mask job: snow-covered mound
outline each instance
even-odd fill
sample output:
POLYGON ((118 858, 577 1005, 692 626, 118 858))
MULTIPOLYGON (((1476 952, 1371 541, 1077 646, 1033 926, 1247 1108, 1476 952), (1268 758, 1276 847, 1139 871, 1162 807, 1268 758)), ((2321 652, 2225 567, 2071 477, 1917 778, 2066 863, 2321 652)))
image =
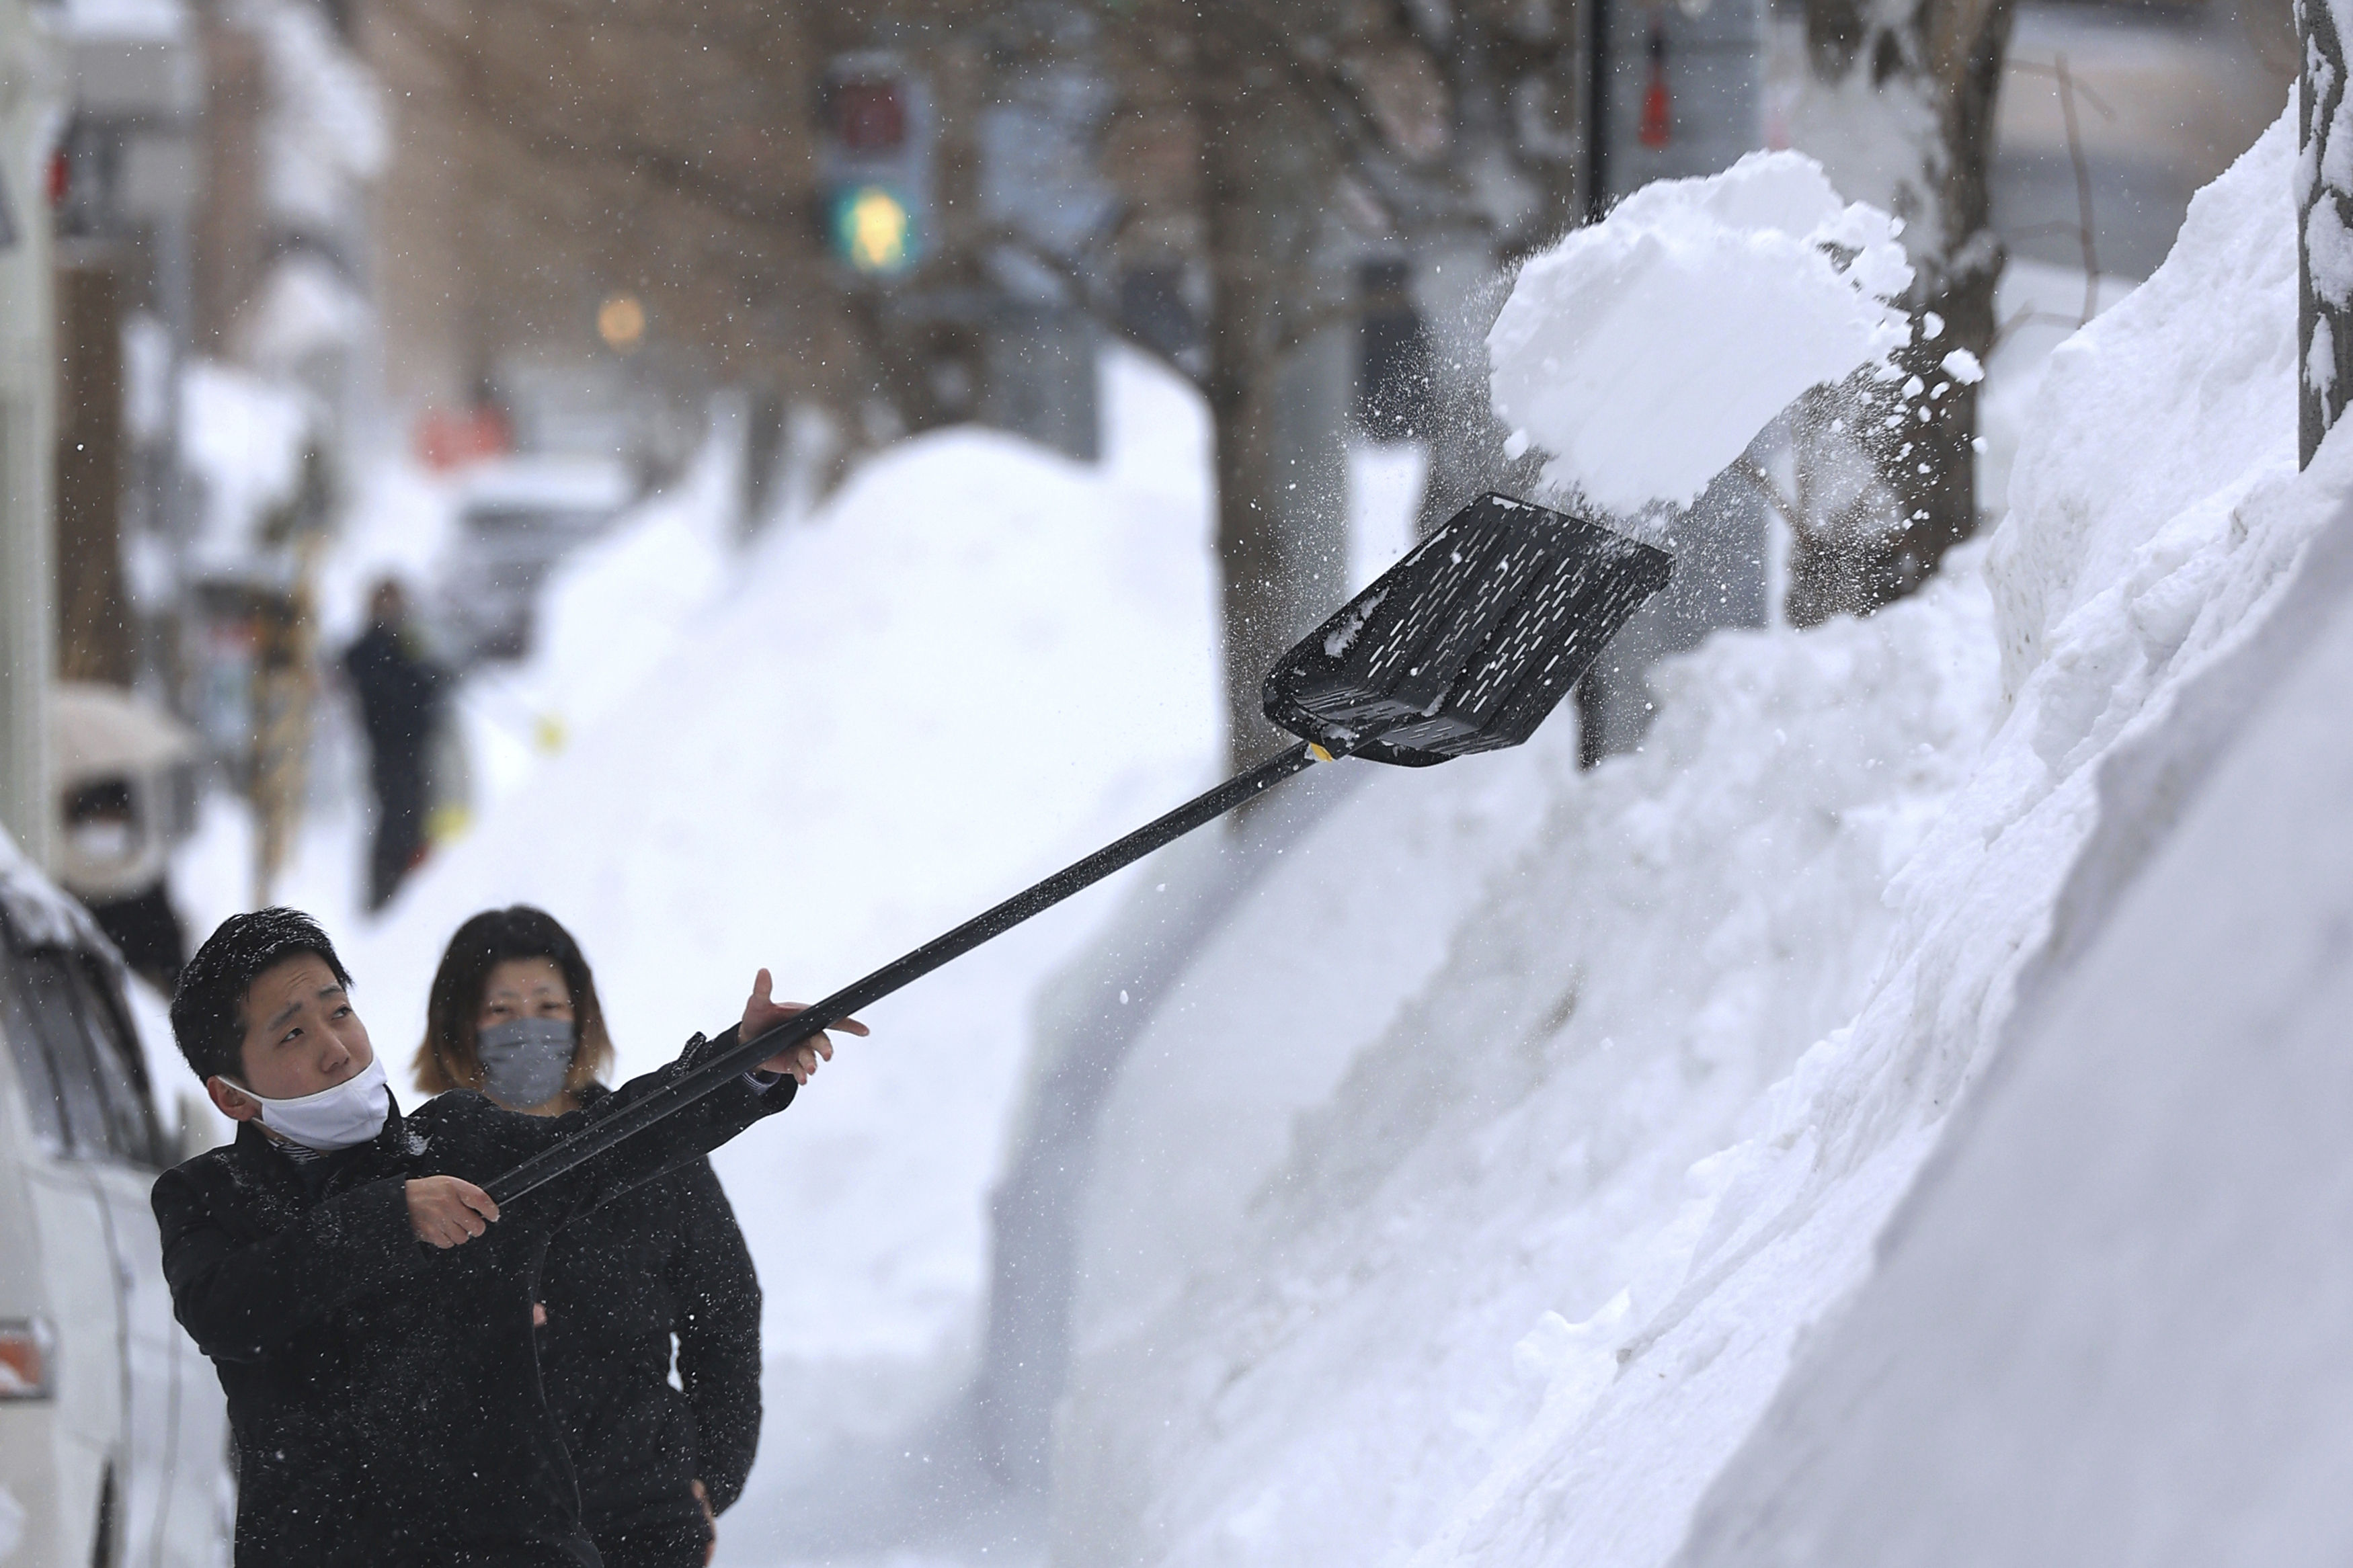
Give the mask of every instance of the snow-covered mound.
POLYGON ((301 484, 305 447, 315 438, 316 411, 294 387, 214 360, 191 361, 183 377, 179 425, 180 447, 203 492, 201 521, 194 543, 194 562, 202 568, 235 570, 262 547, 261 533, 270 514, 293 503, 301 484))
MULTIPOLYGON (((2012 511, 1989 545, 1957 553, 1931 590, 1864 623, 1720 637, 1660 674, 1667 696, 1644 752, 1581 774, 1553 747, 1372 781, 1316 830, 1327 861, 1282 867, 1261 887, 1255 940, 1217 947, 1186 981, 1217 1007, 1166 1007, 1140 1045, 1103 1137, 1071 1381, 1058 1445, 1055 1554, 1063 1563, 1661 1564, 1682 1546, 1704 1493, 1756 1429, 1807 1329, 1835 1348, 1839 1308, 1872 1273, 1874 1242, 2009 1026, 2022 973, 2073 958, 2052 927, 2087 842, 2163 831, 2145 809, 2103 818, 2103 763, 2175 724, 2179 697, 2259 628, 2353 478, 2342 443, 2307 475, 2295 472, 2293 125, 2284 120, 2196 202, 2167 266, 2053 356, 2017 464, 2012 511), (1330 868, 1405 836, 1450 832, 1513 769, 1543 809, 1438 877, 1453 917, 1436 968, 1352 962, 1316 933, 1345 884, 1330 868), (1249 1001, 1346 991, 1336 1039, 1303 1022, 1255 1033, 1249 1001), (1303 1097, 1296 1069, 1262 1093, 1258 1062, 1306 1051, 1330 1089, 1303 1097), (1191 1063, 1187 1095, 1158 1120, 1150 1075, 1191 1063), (1163 1193, 1222 1221, 1167 1234, 1163 1193), (1266 1092, 1307 1108, 1292 1122, 1252 1111, 1266 1092), (1187 1164, 1196 1126, 1215 1126, 1214 1160, 1187 1164)), ((1774 1531, 1782 1470, 1751 1459, 1723 1507, 1743 1522, 1716 1561, 1836 1561, 1774 1531)), ((1799 1409, 1819 1443, 1841 1416, 1835 1402, 1799 1409)), ((1818 1525, 1852 1489, 1816 1498, 1818 1525)))
MULTIPOLYGON (((2338 429, 2300 481, 2289 479, 2293 434, 2277 333, 2294 293, 2293 247, 2263 258, 2274 319, 2264 338, 2189 347, 2198 274, 2174 271, 2131 342, 2092 338, 2053 366, 2060 396, 2095 396, 2128 418, 2138 373, 2181 381, 2193 368, 2227 385, 2232 349, 2274 390, 2271 409, 2217 397, 2207 411, 2223 426, 2208 464, 2236 437, 2270 447, 2272 458, 2171 521, 2118 572, 2119 518, 2162 508, 2162 486, 2194 477, 2199 458, 2114 476, 2107 492, 2052 481, 2044 528, 2007 534, 2021 605, 2005 655, 2029 693, 2039 662, 2119 660, 2073 632, 2120 575, 2134 593, 2144 651, 2158 655, 2193 619, 2214 559, 2337 499, 2339 508, 2253 635, 2167 691, 2162 722, 2136 724, 2098 763, 2099 822, 2073 866, 1997 1058, 1882 1238, 1872 1279, 1799 1360, 1774 1406, 1713 1489, 1680 1561, 1693 1565, 1860 1563, 2339 1563, 2353 1551, 2353 1513, 2340 1479, 2353 1456, 2342 1415, 2353 1381, 2343 1342, 2353 1280, 2331 1240, 2353 1223, 2353 1174, 2343 1133, 2353 844, 2344 809, 2353 770, 2341 717, 2353 673, 2353 447, 2338 429), (2150 593, 2168 562, 2177 592, 2150 593)), ((2166 441, 2190 437, 2179 392, 2144 403, 2166 441)), ((2230 220, 2277 228, 2282 216, 2250 203, 2230 220)), ((2069 752, 2079 710, 2051 740, 2069 752)), ((2026 471, 2061 480, 2051 455, 2026 471)))
POLYGON ((1978 406, 1978 494, 1991 503, 2006 497, 2018 449, 2030 428, 2034 397, 2052 351, 2091 318, 2128 297, 2138 280, 2103 273, 2088 292, 2083 269, 2014 257, 2005 261, 1997 287, 1996 319, 2001 324, 1995 347, 1987 354, 1978 406))
POLYGON ((1630 514, 1659 502, 1688 507, 1775 416, 1812 385, 1838 379, 1904 345, 1909 331, 1903 313, 1887 303, 1913 276, 1887 213, 1842 201, 1811 158, 1785 152, 1751 153, 1718 175, 1651 184, 1628 197, 1601 223, 1578 228, 1525 265, 1489 335, 1495 410, 1514 430, 1512 450, 1532 445, 1551 455, 1544 478, 1607 510, 1630 514))
MULTIPOLYGON (((1203 415, 1189 391, 1134 358, 1109 362, 1110 460, 1074 465, 1010 437, 966 429, 922 437, 878 458, 807 523, 784 526, 733 567, 733 587, 690 623, 667 658, 417 877, 382 923, 352 932, 348 954, 373 1032, 403 1066, 420 1036, 427 981, 450 931, 479 908, 539 902, 574 929, 593 962, 626 1073, 667 1060, 692 1029, 715 1030, 737 1016, 755 967, 774 968, 781 994, 821 995, 1182 797, 1212 765, 1217 734, 1203 415)), ((769 1350, 776 1355, 927 1357, 968 1329, 984 1271, 983 1195, 998 1157, 1029 990, 1103 910, 1084 900, 991 946, 868 1016, 877 1035, 822 1077, 786 1119, 731 1146, 719 1161, 764 1279, 769 1350)), ((635 552, 649 551, 649 596, 678 588, 681 564, 660 549, 708 550, 691 518, 658 508, 582 569, 606 599, 635 552)), ((586 593, 556 598, 555 641, 597 665, 586 593)), ((628 605, 613 607, 612 636, 643 636, 628 605)), ((618 648, 598 667, 617 683, 634 673, 618 648)))
POLYGON ((2344 1022, 2353 1005, 2346 933, 2353 931, 2353 748, 2341 718, 2353 681, 2353 514, 2339 513, 2260 637, 2182 694, 2175 717, 2103 768, 2103 818, 2125 815, 2126 833, 2103 831, 2073 878, 2042 985, 2026 987, 2015 1031, 1883 1237, 1873 1280, 1794 1368, 1780 1398, 1710 1495, 1683 1563, 1759 1568, 1838 1563, 2128 1563, 2321 1568, 2353 1557, 2352 1436, 2343 1417, 2353 1391, 2344 1326, 2353 1310, 2353 1271, 2336 1240, 2353 1227, 2353 1173, 2342 1124, 2353 1087, 2344 1022))
POLYGON ((515 666, 488 666, 472 672, 459 691, 456 710, 466 742, 475 810, 492 805, 526 782, 551 754, 641 692, 656 671, 700 627, 704 611, 723 597, 737 568, 743 442, 740 425, 729 423, 715 431, 676 486, 634 505, 606 532, 559 562, 535 596, 531 652, 515 666))

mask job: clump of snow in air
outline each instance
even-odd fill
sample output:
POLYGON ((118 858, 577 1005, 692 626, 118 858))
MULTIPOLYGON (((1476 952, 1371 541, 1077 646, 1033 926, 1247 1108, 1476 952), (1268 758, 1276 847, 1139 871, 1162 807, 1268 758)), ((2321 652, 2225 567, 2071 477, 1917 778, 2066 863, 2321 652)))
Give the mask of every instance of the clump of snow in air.
POLYGON ((1752 153, 1719 175, 1651 184, 1626 199, 1600 224, 1579 228, 1525 267, 1489 335, 1495 409, 1513 431, 1513 455, 1532 446, 1550 455, 1545 479, 1609 510, 1630 514, 1658 503, 1686 506, 1799 394, 1883 358, 1907 339, 1906 317, 1889 303, 1912 279, 1894 221, 1883 211, 1841 200, 1813 160, 1797 153, 1752 153))
MULTIPOLYGON (((1874 1276, 1880 1237, 2000 1047, 2013 1050, 2021 984, 2063 990, 2129 875, 2100 866, 2163 843, 2201 759, 2230 746, 2244 702, 2190 700, 2274 626, 2313 542, 2353 492, 2353 446, 2339 436, 2299 475, 2295 439, 2296 247, 2287 119, 2196 200, 2167 265, 2052 355, 2027 416, 2005 521, 1920 594, 1863 621, 1721 636, 1662 668, 1660 720, 1642 752, 1586 771, 1543 733, 1524 751, 1368 782, 1283 858, 1151 1023, 1107 1109, 1081 1257, 1071 1385, 1057 1437, 1056 1560, 1193 1565, 1350 1562, 1517 1568, 1816 1562, 2084 1560, 2126 1538, 2132 1489, 2075 1551, 1937 1554, 1888 1501, 1934 1490, 1950 1525, 1995 1517, 2015 1548, 2050 1511, 2049 1475, 2086 1453, 2128 1481, 2131 1455, 2167 1447, 2171 1473, 2222 1491, 2277 1469, 2214 1454, 2218 1428, 2293 1447, 2302 1428, 2230 1421, 2228 1367, 2259 1361, 2274 1382, 2315 1344, 2296 1313, 2331 1310, 2263 1274, 2215 1269, 2197 1373, 2212 1400, 2172 1405, 2161 1298, 2130 1321, 2143 1356, 2120 1369, 2096 1331, 2101 1282, 2052 1293, 2072 1256, 2038 1239, 2039 1273, 2017 1275, 1998 1227, 1900 1233, 1928 1261, 1844 1358, 1842 1309, 1874 1276), (1995 1390, 1916 1455, 1884 1425, 1842 1438, 1883 1376, 1938 1338, 1937 1283, 1968 1279, 1985 1316, 1906 1387, 1966 1392, 2013 1309, 2047 1331, 2037 1365, 2057 1370, 2022 1403, 1995 1390), (1405 953, 1363 939, 1342 870, 1427 927, 1405 953), (2084 1402, 2073 1348, 2100 1355, 2131 1398, 2084 1402), (1997 1422, 2063 1417, 2067 1442, 2002 1449, 1997 1422)), ((2170 1064, 2111 1112, 2113 1084, 2059 1068, 2033 1102, 2042 1184, 2002 1177, 2000 1150, 1963 1171, 2024 1227, 2074 1167, 2097 1170, 2108 1147, 2063 1148, 2077 1128, 2112 1129, 2137 1170, 2162 1170, 2193 1071, 2170 1064)), ((2264 1017, 2276 963, 2201 970, 2238 996, 2199 1016, 2264 1017)), ((2163 1262, 2176 1209, 2142 1206, 2116 1268, 2163 1262)), ((2112 1234, 2124 1184, 2099 1181, 2069 1234, 2112 1234)), ((2301 1483, 2249 1496, 2274 1542, 2301 1483)), ((2110 1041, 2102 1059, 2137 1074, 2138 1048, 2110 1041)), ((2226 1241, 2258 1204, 2197 1230, 2226 1241)))

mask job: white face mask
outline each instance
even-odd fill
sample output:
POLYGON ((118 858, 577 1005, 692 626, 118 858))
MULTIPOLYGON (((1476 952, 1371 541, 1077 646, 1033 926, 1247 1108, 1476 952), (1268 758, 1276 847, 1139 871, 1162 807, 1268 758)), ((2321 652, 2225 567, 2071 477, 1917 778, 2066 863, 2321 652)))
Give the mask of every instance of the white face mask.
POLYGON ((135 846, 131 825, 120 820, 94 820, 77 825, 69 830, 76 852, 90 861, 103 865, 130 859, 135 846))
POLYGON ((353 1078, 308 1096, 281 1100, 268 1099, 238 1085, 240 1091, 260 1105, 262 1125, 290 1141, 317 1151, 329 1152, 355 1146, 377 1136, 388 1117, 389 1100, 386 1076, 380 1058, 375 1058, 353 1078))

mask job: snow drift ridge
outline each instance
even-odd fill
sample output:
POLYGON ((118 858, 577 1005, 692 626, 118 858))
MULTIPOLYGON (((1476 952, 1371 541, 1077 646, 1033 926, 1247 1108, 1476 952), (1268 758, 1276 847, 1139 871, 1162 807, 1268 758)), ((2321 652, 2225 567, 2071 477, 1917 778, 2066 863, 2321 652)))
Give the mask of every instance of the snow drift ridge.
POLYGON ((1213 947, 1145 1036, 1108 1111, 1075 1366, 1058 1451, 1056 1556, 1071 1563, 1659 1564, 1677 1553, 1697 1506, 1788 1378, 1794 1346, 1871 1276, 1874 1240, 2006 1030, 2021 975, 2043 950, 2069 869, 2099 824, 2102 761, 2172 721, 2177 693, 2262 624, 2310 538, 2348 491, 2343 453, 2298 477, 2292 439, 2295 253, 2285 120, 2197 201, 2166 268, 2053 362, 1995 540, 1954 556, 1940 584, 1865 623, 1721 637, 1668 668, 1660 722, 1643 753, 1582 774, 1549 747, 1362 790, 1259 889, 1249 939, 1213 947), (1320 938, 1333 865, 1380 859, 1383 844, 1515 796, 1535 807, 1421 874, 1451 917, 1435 970, 1367 961, 1320 938), (1235 1032, 1231 1019, 1299 992, 1355 996, 1347 1039, 1235 1032), (1325 1065, 1286 1075, 1300 1116, 1243 1137, 1269 1037, 1325 1065), (1144 1249, 1176 1176, 1212 1215, 1170 1255, 1144 1249))

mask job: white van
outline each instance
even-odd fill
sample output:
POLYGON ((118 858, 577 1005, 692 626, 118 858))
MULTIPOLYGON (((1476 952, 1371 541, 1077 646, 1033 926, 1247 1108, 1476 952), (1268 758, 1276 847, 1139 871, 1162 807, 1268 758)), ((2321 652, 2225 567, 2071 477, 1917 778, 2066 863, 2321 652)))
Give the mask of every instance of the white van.
POLYGON ((87 914, 32 869, 0 835, 0 1566, 22 1568, 206 1568, 227 1562, 234 1506, 225 1404, 215 1371, 174 1320, 148 1193, 161 1166, 178 1160, 183 1139, 159 1118, 119 958, 87 914))

